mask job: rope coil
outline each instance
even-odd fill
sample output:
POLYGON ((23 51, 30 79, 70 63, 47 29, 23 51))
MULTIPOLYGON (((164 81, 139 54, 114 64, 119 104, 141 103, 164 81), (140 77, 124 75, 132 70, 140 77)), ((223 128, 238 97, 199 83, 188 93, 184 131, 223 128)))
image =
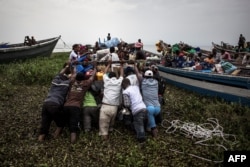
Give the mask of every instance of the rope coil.
MULTIPOLYGON (((162 121, 162 124, 161 124, 163 128, 166 128, 165 132, 170 134, 175 132, 178 130, 187 137, 193 139, 201 139, 197 141, 194 143, 206 146, 213 146, 222 147, 225 151, 228 150, 224 145, 220 144, 206 144, 205 142, 209 141, 215 137, 220 137, 226 142, 233 142, 234 145, 236 142, 236 136, 232 134, 227 134, 223 133, 224 128, 220 125, 218 120, 214 118, 209 118, 207 123, 202 123, 204 124, 197 125, 194 123, 187 122, 183 122, 179 120, 174 120, 170 121, 166 119, 162 121), (229 141, 229 137, 231 141, 229 141), (168 124, 169 126, 166 125, 168 124)), ((213 161, 193 154, 188 154, 188 155, 201 159, 208 161, 213 161)), ((183 152, 171 149, 168 150, 181 153, 183 153, 183 152)), ((214 161, 212 162, 219 163, 224 161, 214 161)))

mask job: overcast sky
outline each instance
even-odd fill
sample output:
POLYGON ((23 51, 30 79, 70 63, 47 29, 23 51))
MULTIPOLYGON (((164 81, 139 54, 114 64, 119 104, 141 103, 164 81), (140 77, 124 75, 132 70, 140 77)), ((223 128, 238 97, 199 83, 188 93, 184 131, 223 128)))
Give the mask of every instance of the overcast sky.
POLYGON ((94 44, 100 37, 103 42, 109 32, 112 37, 117 37, 129 42, 135 42, 140 37, 145 44, 154 44, 159 40, 172 44, 182 41, 189 44, 198 46, 201 45, 211 45, 212 40, 217 43, 223 41, 232 44, 237 44, 238 38, 241 33, 245 36, 247 41, 250 41, 250 0, 0 0, 0 19, 1 23, 0 36, 0 42, 7 42, 14 43, 23 41, 26 35, 34 36, 37 40, 61 35, 62 40, 67 44, 77 43, 88 44, 94 44))

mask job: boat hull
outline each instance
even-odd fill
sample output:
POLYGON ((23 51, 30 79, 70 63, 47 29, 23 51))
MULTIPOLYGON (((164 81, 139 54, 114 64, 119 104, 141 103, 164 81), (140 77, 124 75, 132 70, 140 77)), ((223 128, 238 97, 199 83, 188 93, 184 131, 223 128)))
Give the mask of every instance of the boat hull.
MULTIPOLYGON (((239 86, 233 85, 229 83, 230 84, 225 84, 226 80, 219 82, 219 78, 218 77, 216 81, 213 77, 212 78, 213 74, 207 74, 203 75, 203 80, 201 76, 195 75, 196 73, 189 72, 184 70, 166 67, 159 65, 158 67, 160 75, 169 83, 188 90, 204 95, 218 97, 223 99, 226 101, 235 102, 244 105, 250 106, 250 89, 239 86)), ((250 78, 245 78, 245 83, 246 81, 249 87, 250 82, 250 78)), ((231 83, 234 78, 231 78, 231 83)))
POLYGON ((161 65, 159 65, 159 70, 164 72, 185 77, 203 81, 203 80, 215 83, 237 87, 242 88, 250 89, 250 77, 246 77, 227 75, 219 74, 207 72, 206 71, 202 72, 195 71, 191 70, 184 70, 180 68, 177 68, 165 67, 161 65))

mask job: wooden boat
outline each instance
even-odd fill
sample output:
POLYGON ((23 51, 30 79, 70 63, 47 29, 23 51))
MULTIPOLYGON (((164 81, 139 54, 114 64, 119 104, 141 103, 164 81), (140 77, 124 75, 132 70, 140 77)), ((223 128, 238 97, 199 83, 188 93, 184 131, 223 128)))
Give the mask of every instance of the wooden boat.
POLYGON ((47 39, 41 40, 36 41, 36 43, 32 45, 25 45, 25 43, 11 44, 7 44, 3 46, 5 47, 0 47, 0 63, 10 62, 27 59, 37 57, 50 56, 56 45, 61 36, 56 37, 47 39))
MULTIPOLYGON (((134 60, 136 56, 135 55, 135 43, 128 43, 124 41, 120 40, 117 40, 120 38, 115 37, 110 40, 110 42, 108 41, 102 43, 101 41, 100 43, 100 37, 99 40, 99 46, 102 46, 95 52, 96 60, 99 60, 107 54, 109 53, 109 49, 111 46, 114 47, 117 52, 123 52, 124 54, 123 60, 134 60)), ((141 51, 144 55, 150 64, 151 63, 160 63, 161 58, 160 60, 161 55, 159 54, 154 53, 147 50, 142 49, 141 51)), ((95 46, 91 45, 87 46, 89 47, 87 48, 91 50, 91 53, 94 49, 95 51, 95 46)))
POLYGON ((224 43, 222 40, 221 45, 217 44, 216 45, 213 41, 212 44, 214 49, 219 53, 222 53, 220 52, 224 51, 229 53, 231 58, 230 62, 238 67, 242 68, 247 67, 249 66, 250 60, 250 44, 248 41, 247 47, 243 50, 239 52, 238 50, 238 46, 228 45, 230 44, 224 43))
POLYGON ((218 97, 223 99, 226 101, 235 102, 244 105, 250 106, 250 77, 235 76, 231 75, 218 74, 205 71, 201 71, 187 70, 181 68, 177 68, 167 67, 161 65, 157 65, 160 75, 169 83, 185 89, 205 95, 218 97))
POLYGON ((238 47, 236 46, 231 45, 226 43, 222 41, 220 46, 220 44, 217 44, 213 42, 212 43, 213 49, 214 47, 217 51, 222 52, 220 51, 224 50, 228 52, 233 55, 243 55, 249 53, 250 53, 250 44, 248 44, 246 48, 243 50, 239 52, 238 49, 238 47))

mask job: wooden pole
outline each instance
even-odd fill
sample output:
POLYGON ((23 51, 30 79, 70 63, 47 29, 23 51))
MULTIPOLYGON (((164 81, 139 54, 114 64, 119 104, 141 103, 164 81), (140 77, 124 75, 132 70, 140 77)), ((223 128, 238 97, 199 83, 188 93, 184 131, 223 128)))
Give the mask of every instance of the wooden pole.
MULTIPOLYGON (((120 61, 111 61, 111 64, 118 63, 123 63, 121 62, 131 64, 138 63, 142 63, 147 61, 145 60, 124 60, 120 61)), ((88 63, 92 64, 96 62, 98 64, 107 64, 110 62, 108 61, 88 61, 88 63)), ((85 62, 77 62, 77 64, 82 64, 85 62)))

